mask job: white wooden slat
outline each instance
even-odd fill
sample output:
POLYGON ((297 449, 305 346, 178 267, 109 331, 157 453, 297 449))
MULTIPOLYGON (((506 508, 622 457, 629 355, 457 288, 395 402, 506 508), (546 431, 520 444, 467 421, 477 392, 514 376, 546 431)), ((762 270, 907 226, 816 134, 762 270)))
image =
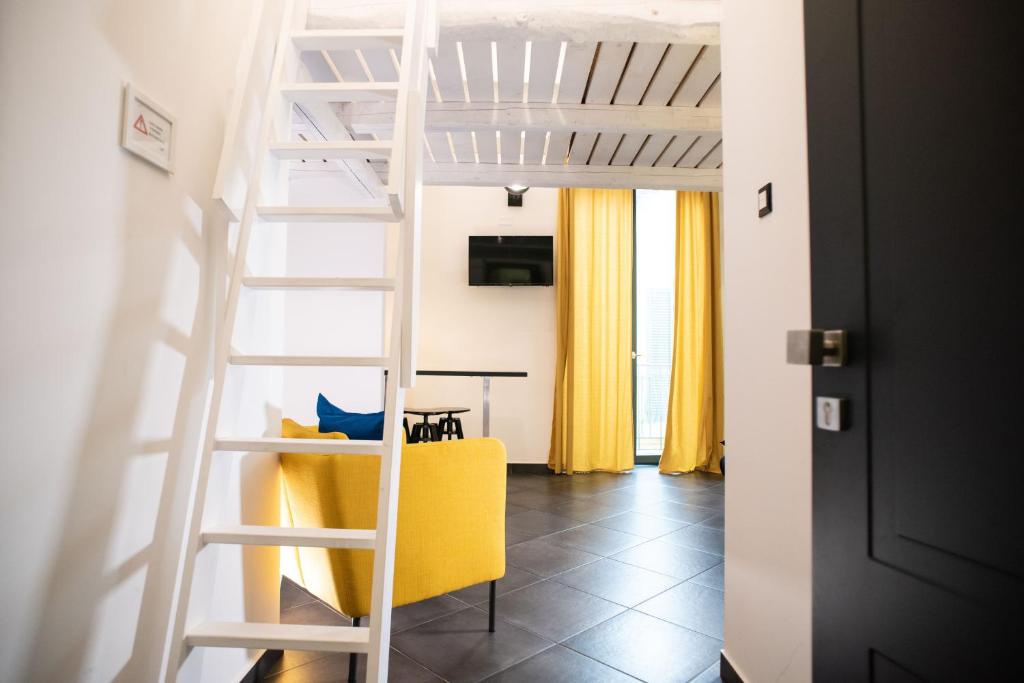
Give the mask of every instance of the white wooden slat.
POLYGON ((523 153, 523 164, 541 164, 546 137, 546 133, 538 131, 526 131, 523 153))
POLYGON ((524 87, 525 43, 518 40, 516 41, 496 41, 499 102, 522 102, 524 87))
POLYGON ((648 136, 633 134, 623 136, 615 153, 610 163, 619 166, 626 166, 631 165, 634 159, 646 140, 648 136))
POLYGON ((599 47, 584 100, 587 104, 610 104, 618 87, 627 60, 634 44, 627 42, 602 42, 599 47))
POLYGON ((530 67, 529 71, 528 102, 542 102, 551 103, 558 61, 562 43, 553 41, 537 41, 531 43, 530 67))
POLYGON ((704 97, 700 102, 699 107, 721 108, 721 78, 719 77, 706 93, 704 97))
POLYGON ((351 653, 367 653, 369 642, 369 629, 364 627, 327 626, 241 622, 204 622, 188 629, 185 636, 186 645, 193 647, 220 647, 253 649, 317 651, 351 653))
POLYGON ((303 528, 242 525, 228 525, 213 527, 202 531, 201 542, 208 544, 228 544, 270 546, 337 548, 360 549, 373 549, 376 538, 376 531, 371 529, 303 528))
POLYGON ((476 137, 477 147, 480 162, 487 164, 497 164, 497 139, 494 131, 489 130, 485 131, 478 131, 475 133, 476 137))
POLYGON ((571 165, 586 165, 596 142, 597 133, 576 133, 572 140, 568 163, 571 165))
POLYGON ((633 162, 634 166, 648 167, 653 166, 656 160, 662 155, 669 143, 673 140, 675 136, 670 134, 654 134, 647 137, 644 141, 633 162))
POLYGON ((382 441, 351 440, 343 439, 298 439, 278 437, 217 437, 214 446, 215 451, 331 454, 379 455, 384 447, 382 441))
POLYGON ((269 152, 279 159, 350 159, 354 158, 369 159, 389 158, 392 147, 389 142, 368 140, 364 141, 297 142, 286 142, 270 143, 269 152))
POLYGON ((697 167, 703 169, 713 169, 717 168, 721 165, 723 157, 723 148, 722 141, 718 141, 720 142, 707 154, 703 160, 698 163, 697 167))
POLYGON ((668 47, 667 44, 637 43, 633 49, 621 78, 619 86, 614 98, 614 103, 635 105, 640 103, 668 47))
POLYGON ((228 362, 233 365, 244 366, 330 367, 387 367, 388 357, 375 357, 319 356, 277 355, 263 355, 233 354, 228 357, 228 362))
POLYGON ((650 83, 648 89, 640 103, 648 105, 664 105, 668 104, 683 80, 701 50, 701 45, 685 44, 671 44, 668 48, 660 65, 650 83))
POLYGON ((457 161, 461 163, 475 163, 475 158, 472 139, 470 132, 452 132, 451 135, 457 161))
POLYGON ((341 75, 343 80, 347 82, 367 82, 369 79, 366 73, 355 54, 354 50, 340 50, 338 51, 329 51, 328 54, 341 75))
POLYGON ((718 169, 655 168, 611 166, 559 165, 538 165, 450 164, 445 165, 429 164, 424 167, 424 185, 459 185, 499 187, 513 183, 523 183, 532 187, 574 187, 680 189, 706 191, 720 191, 722 187, 722 175, 718 169))
POLYGON ((699 138, 679 161, 676 166, 682 168, 695 168, 699 162, 720 143, 722 139, 720 135, 712 135, 710 136, 703 136, 699 138))
POLYGON ((665 148, 663 152, 654 165, 658 167, 674 167, 683 155, 697 140, 697 136, 693 135, 677 135, 672 140, 665 148))
POLYGON ((398 218, 390 207, 320 207, 276 206, 262 206, 255 209, 261 220, 272 222, 293 223, 302 222, 342 222, 379 223, 395 222, 398 218))
POLYGON ((467 41, 462 43, 462 49, 468 90, 470 101, 478 103, 494 101, 494 83, 493 79, 491 45, 489 41, 467 41))
MULTIPOLYGON (((398 80, 398 72, 391 57, 389 50, 378 48, 362 50, 363 57, 369 68, 374 81, 383 82, 398 80)), ((400 58, 400 50, 396 50, 396 54, 400 58)))
POLYGON ((263 277, 249 276, 242 279, 243 286, 252 289, 287 290, 310 290, 333 289, 343 290, 386 291, 395 291, 395 280, 391 278, 346 278, 324 277, 297 277, 293 276, 277 277, 263 277))
POLYGON ((582 104, 597 45, 597 43, 567 43, 561 76, 558 86, 557 103, 582 104))
POLYGON ((618 134, 601 133, 595 144, 588 163, 591 165, 608 165, 619 144, 622 136, 618 134))
POLYGON ((465 98, 455 42, 441 42, 438 47, 437 54, 432 61, 435 76, 442 99, 446 102, 464 102, 465 98))
POLYGON ((520 131, 506 130, 501 132, 500 138, 501 156, 501 164, 518 164, 520 161, 520 154, 522 141, 520 131))
POLYGON ((287 84, 282 86, 280 90, 282 96, 291 101, 303 105, 309 103, 315 104, 335 102, 380 101, 396 100, 399 85, 395 82, 381 82, 359 83, 335 82, 333 83, 317 83, 287 84))
POLYGON ((683 82, 670 102, 673 106, 696 106, 721 73, 720 50, 717 45, 709 45, 704 47, 683 82))
POLYGON ((545 165, 563 165, 565 162, 571 137, 571 133, 564 131, 551 131, 548 143, 547 155, 545 161, 545 165))
POLYGON ((399 29, 320 29, 299 31, 292 33, 292 41, 299 50, 306 51, 388 48, 400 49, 403 37, 403 30, 399 29))
POLYGON ((427 140, 435 161, 439 163, 444 163, 453 161, 450 148, 446 134, 441 132, 425 133, 427 140))

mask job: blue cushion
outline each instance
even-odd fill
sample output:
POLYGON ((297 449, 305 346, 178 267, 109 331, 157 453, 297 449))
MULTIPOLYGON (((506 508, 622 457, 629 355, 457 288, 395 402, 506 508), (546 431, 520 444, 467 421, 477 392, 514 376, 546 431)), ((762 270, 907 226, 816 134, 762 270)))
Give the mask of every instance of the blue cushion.
POLYGON ((319 419, 319 433, 341 432, 347 435, 349 439, 362 440, 379 440, 383 439, 384 412, 366 413, 349 413, 330 403, 321 393, 317 403, 317 412, 319 419))

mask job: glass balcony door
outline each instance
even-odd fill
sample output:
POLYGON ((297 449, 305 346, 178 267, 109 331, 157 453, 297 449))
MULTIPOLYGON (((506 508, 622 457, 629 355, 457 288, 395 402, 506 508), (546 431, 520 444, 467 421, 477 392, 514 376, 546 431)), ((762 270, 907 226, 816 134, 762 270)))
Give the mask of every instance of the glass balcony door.
POLYGON ((635 454, 637 463, 656 463, 663 449, 669 391, 673 338, 675 274, 675 191, 636 190, 634 205, 634 307, 633 334, 635 454))

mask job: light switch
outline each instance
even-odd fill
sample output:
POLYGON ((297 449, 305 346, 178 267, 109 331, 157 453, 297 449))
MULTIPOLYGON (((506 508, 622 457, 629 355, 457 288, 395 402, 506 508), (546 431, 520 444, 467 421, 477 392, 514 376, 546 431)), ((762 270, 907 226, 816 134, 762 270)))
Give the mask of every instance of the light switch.
POLYGON ((758 189, 758 216, 762 218, 772 212, 772 185, 770 182, 758 189))
POLYGON ((832 431, 843 431, 846 427, 847 399, 835 397, 824 397, 820 396, 816 398, 816 427, 823 430, 832 431))

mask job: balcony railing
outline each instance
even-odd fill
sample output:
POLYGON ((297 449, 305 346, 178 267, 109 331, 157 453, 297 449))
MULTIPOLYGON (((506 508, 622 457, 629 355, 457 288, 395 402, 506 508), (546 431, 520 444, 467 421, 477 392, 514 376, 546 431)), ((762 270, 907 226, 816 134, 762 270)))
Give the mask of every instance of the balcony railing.
POLYGON ((663 449, 670 381, 671 363, 658 363, 636 362, 636 408, 635 412, 636 450, 640 455, 660 454, 663 449))

